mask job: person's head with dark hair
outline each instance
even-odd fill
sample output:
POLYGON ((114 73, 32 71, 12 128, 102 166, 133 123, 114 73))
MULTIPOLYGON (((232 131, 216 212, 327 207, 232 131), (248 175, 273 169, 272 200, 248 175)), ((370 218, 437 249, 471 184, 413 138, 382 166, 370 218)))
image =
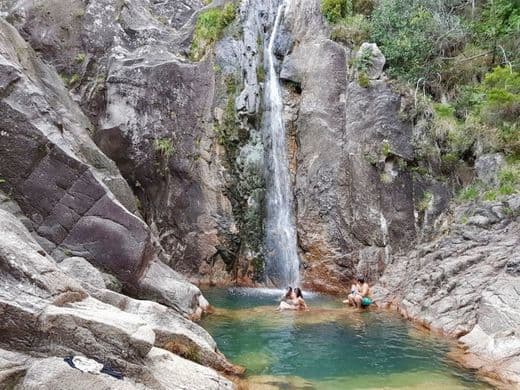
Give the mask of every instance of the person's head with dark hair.
POLYGON ((285 295, 285 298, 289 299, 290 297, 291 299, 291 295, 293 292, 293 290, 291 286, 289 286, 285 295))
POLYGON ((294 290, 297 298, 303 298, 302 292, 300 288, 295 288, 294 290))
POLYGON ((366 281, 364 276, 363 275, 359 275, 356 277, 356 281, 362 284, 366 282, 364 281, 366 281))

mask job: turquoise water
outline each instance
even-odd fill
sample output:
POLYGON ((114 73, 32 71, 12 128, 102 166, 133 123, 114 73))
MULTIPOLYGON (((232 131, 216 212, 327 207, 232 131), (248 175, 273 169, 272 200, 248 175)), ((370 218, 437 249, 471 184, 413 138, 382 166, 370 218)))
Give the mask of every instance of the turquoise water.
POLYGON ((246 367, 249 388, 282 389, 363 389, 375 388, 466 389, 489 388, 479 381, 473 373, 458 366, 445 356, 453 346, 447 341, 414 328, 398 315, 384 311, 360 311, 344 307, 338 299, 317 295, 304 297, 311 308, 309 312, 278 312, 274 310, 281 292, 255 289, 212 289, 203 292, 211 304, 217 308, 216 313, 204 319, 202 324, 215 339, 220 349, 232 362, 246 367))

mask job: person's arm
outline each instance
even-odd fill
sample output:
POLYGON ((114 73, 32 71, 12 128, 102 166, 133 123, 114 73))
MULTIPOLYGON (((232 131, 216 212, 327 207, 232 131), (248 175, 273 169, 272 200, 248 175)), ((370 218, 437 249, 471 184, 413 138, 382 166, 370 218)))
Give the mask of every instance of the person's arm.
POLYGON ((364 297, 367 297, 369 294, 369 287, 368 283, 364 283, 362 287, 361 295, 364 297))

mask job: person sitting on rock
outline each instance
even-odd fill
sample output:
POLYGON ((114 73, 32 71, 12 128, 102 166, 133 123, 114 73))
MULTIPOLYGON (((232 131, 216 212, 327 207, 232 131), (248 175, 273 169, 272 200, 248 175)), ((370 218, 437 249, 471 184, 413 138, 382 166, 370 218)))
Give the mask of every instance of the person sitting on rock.
POLYGON ((359 295, 360 291, 360 288, 356 280, 352 284, 351 289, 351 293, 348 295, 346 300, 343 300, 343 303, 347 303, 351 306, 356 306, 355 299, 356 295, 359 295))
POLYGON ((370 291, 369 285, 368 283, 363 276, 358 276, 357 279, 358 285, 360 289, 359 295, 358 293, 355 298, 356 306, 357 307, 365 308, 369 306, 373 303, 372 299, 369 297, 370 291))
POLYGON ((356 279, 351 288, 351 294, 349 294, 347 300, 343 301, 344 303, 348 303, 353 306, 360 308, 364 308, 370 306, 373 302, 369 296, 370 290, 369 286, 364 277, 361 275, 356 278, 356 279))

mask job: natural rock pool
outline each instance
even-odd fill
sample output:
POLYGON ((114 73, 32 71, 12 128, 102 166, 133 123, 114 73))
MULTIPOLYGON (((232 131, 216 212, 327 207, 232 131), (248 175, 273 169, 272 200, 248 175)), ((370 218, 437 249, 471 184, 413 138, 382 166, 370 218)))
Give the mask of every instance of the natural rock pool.
POLYGON ((316 295, 304 296, 311 309, 307 312, 276 312, 274 309, 282 292, 264 289, 211 289, 203 292, 217 312, 204 319, 202 324, 216 340, 219 348, 232 362, 247 367, 246 383, 250 388, 277 389, 362 389, 386 388, 431 389, 484 389, 489 387, 478 380, 472 372, 462 368, 448 358, 447 354, 454 345, 449 341, 415 328, 408 322, 396 314, 385 311, 359 311, 344 307, 338 298, 316 295))

